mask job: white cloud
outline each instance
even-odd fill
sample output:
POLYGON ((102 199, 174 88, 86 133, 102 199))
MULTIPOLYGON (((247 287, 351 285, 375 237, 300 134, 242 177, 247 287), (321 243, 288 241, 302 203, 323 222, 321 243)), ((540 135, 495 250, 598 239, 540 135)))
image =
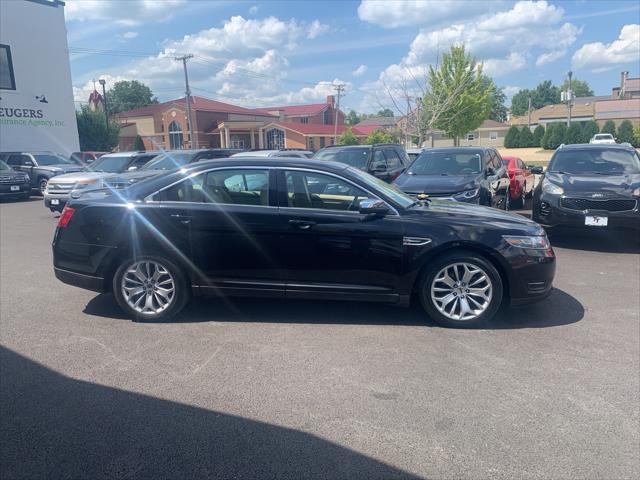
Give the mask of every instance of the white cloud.
POLYGON ((143 0, 129 0, 125 2, 116 0, 66 0, 65 11, 66 20, 91 21, 111 21, 123 25, 136 25, 144 22, 163 21, 170 19, 174 14, 180 11, 180 7, 187 0, 165 0, 161 1, 143 0))
POLYGON ((314 20, 310 25, 308 30, 307 37, 309 39, 313 39, 328 32, 330 29, 329 25, 323 24, 318 20, 314 20))
POLYGON ((536 66, 540 67, 544 65, 555 61, 561 58, 566 55, 567 51, 566 49, 562 49, 558 50, 544 53, 538 56, 536 60, 536 66))
POLYGON ((512 51, 506 58, 492 58, 484 61, 483 72, 484 73, 491 76, 496 77, 502 76, 511 72, 522 69, 526 64, 526 60, 523 55, 512 51))
POLYGON ((487 11, 487 2, 462 0, 389 0, 385 1, 373 0, 363 0, 358 8, 358 16, 363 21, 388 28, 418 25, 422 27, 437 25, 450 21, 459 21, 487 11))
POLYGON ((574 69, 580 69, 589 70, 593 72, 601 72, 612 69, 618 66, 633 63, 637 64, 640 57, 640 24, 629 24, 623 26, 617 39, 608 44, 600 42, 589 43, 585 44, 575 52, 572 58, 572 65, 574 69))
POLYGON ((254 5, 250 7, 248 11, 249 14, 254 15, 259 11, 259 7, 258 5, 254 5))
POLYGON ((510 99, 517 93, 522 90, 522 88, 518 86, 507 86, 502 88, 502 90, 505 95, 508 99, 510 99))
POLYGON ((130 31, 119 34, 118 37, 119 37, 123 39, 131 39, 136 38, 139 34, 138 32, 130 31))
POLYGON ((353 69, 352 75, 358 77, 358 76, 362 76, 368 69, 367 65, 362 64, 359 66, 354 70, 353 69))
MULTIPOLYGON (((73 86, 74 101, 84 103, 88 102, 89 95, 94 91, 94 84, 92 79, 79 86, 73 86)), ((96 76, 95 89, 102 95, 102 88, 97 80, 103 78, 106 82, 106 88, 107 90, 116 82, 129 79, 121 76, 113 76, 108 74, 96 76)))

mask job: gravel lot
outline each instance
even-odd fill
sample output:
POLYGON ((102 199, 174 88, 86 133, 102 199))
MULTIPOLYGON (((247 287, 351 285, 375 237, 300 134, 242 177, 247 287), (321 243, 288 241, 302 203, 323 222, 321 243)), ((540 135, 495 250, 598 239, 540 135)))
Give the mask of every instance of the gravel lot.
POLYGON ((506 478, 640 478, 640 423, 640 240, 629 233, 594 231, 586 233, 561 232, 551 237, 559 259, 555 291, 547 301, 527 308, 505 310, 486 330, 444 330, 425 321, 418 310, 348 303, 241 300, 232 302, 199 301, 175 323, 137 324, 124 319, 109 297, 63 285, 53 276, 50 243, 57 219, 36 198, 29 202, 0 204, 0 363, 0 478, 240 478, 506 478))

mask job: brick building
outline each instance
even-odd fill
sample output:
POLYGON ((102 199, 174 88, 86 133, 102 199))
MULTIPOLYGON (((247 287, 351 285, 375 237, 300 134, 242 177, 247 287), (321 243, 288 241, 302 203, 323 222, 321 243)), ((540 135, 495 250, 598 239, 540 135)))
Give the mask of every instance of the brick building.
MULTIPOLYGON (((249 148, 302 148, 315 150, 333 141, 334 124, 337 111, 339 135, 344 131, 344 113, 335 109, 334 96, 328 96, 325 103, 317 104, 259 108, 252 109, 229 104, 196 96, 192 98, 192 110, 194 137, 193 145, 198 148, 216 147, 249 148)), ((141 136, 146 148, 150 150, 159 148, 170 149, 188 148, 192 145, 189 137, 185 97, 117 114, 115 117, 121 124, 119 146, 120 150, 130 150, 137 135, 141 136)))

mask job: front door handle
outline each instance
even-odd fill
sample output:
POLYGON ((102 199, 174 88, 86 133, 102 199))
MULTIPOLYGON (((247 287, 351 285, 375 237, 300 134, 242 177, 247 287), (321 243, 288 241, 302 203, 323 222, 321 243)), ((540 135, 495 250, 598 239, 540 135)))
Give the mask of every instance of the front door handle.
POLYGON ((289 220, 289 225, 295 228, 299 229, 306 230, 310 228, 316 224, 316 223, 312 221, 302 220, 289 220))
POLYGON ((187 215, 177 214, 171 214, 170 217, 178 221, 183 224, 189 224, 190 222, 192 217, 187 215))

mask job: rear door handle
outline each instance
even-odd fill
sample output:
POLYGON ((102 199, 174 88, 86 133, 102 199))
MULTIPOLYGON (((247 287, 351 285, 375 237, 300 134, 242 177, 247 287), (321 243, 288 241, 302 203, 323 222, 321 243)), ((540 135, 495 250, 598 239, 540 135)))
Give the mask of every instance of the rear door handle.
POLYGON ((289 225, 295 228, 299 229, 306 230, 310 228, 316 224, 316 222, 303 220, 289 220, 289 225))

